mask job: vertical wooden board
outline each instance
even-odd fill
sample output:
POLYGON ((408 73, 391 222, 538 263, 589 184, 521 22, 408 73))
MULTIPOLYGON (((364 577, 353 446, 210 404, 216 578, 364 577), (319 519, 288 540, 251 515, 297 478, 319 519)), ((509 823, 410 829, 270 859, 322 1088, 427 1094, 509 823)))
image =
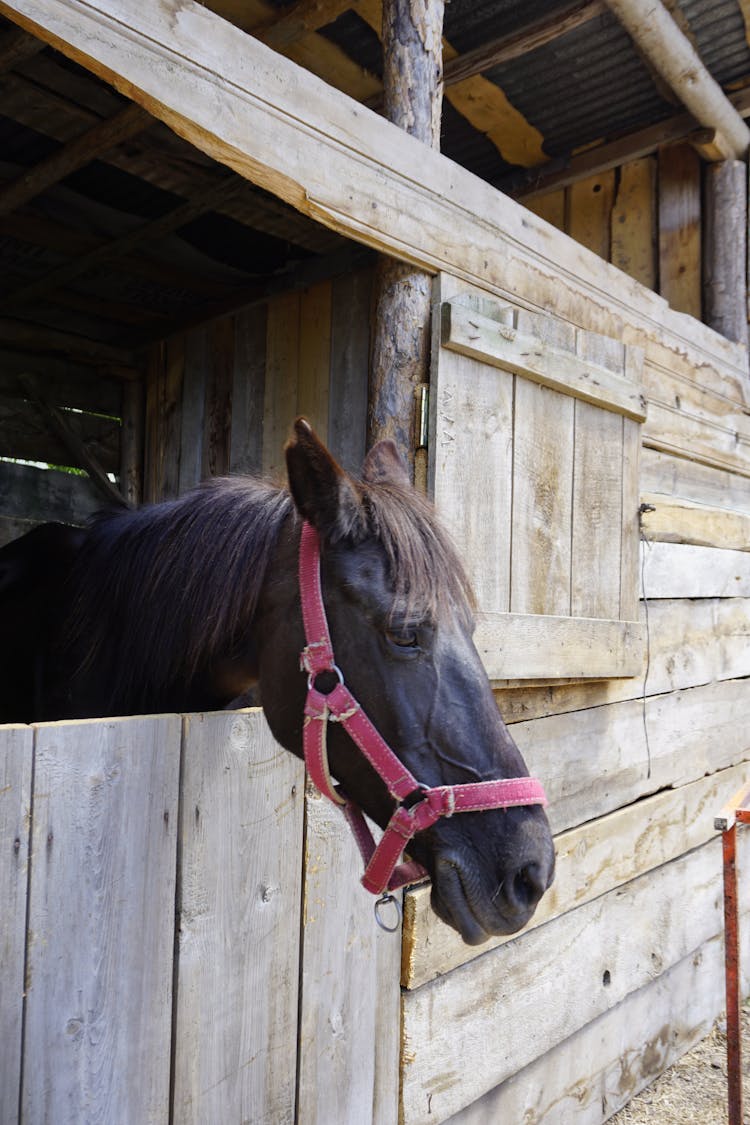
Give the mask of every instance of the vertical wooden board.
POLYGON ((160 438, 159 461, 161 467, 159 500, 175 498, 179 493, 181 449, 181 422, 185 365, 185 337, 180 333, 169 338, 164 344, 164 371, 160 404, 160 421, 159 426, 160 438))
POLYGON ((657 284, 656 232, 656 160, 652 155, 623 164, 619 170, 617 192, 612 211, 611 228, 611 262, 649 289, 655 289, 657 284))
POLYGON ((370 306, 372 290, 372 271, 361 271, 334 281, 332 295, 331 358, 331 391, 329 403, 328 434, 330 448, 346 470, 359 473, 365 456, 366 440, 370 338, 370 306))
POLYGON ((331 327, 332 283, 326 280, 303 292, 300 299, 299 373, 297 411, 307 417, 322 440, 327 442, 328 434, 329 398, 331 359, 331 327))
POLYGON ((30 1122, 53 1121, 58 1125, 123 1121, 163 1125, 169 1110, 169 1087, 180 720, 175 716, 47 724, 36 729, 24 1065, 23 1120, 30 1122))
POLYGON ((224 317, 210 323, 207 330, 210 350, 206 382, 204 429, 201 472, 203 478, 224 475, 229 471, 232 400, 232 389, 234 370, 234 326, 232 317, 224 317))
POLYGON ((0 726, 0 904, 0 1043, 0 1121, 9 1123, 18 1121, 21 1072, 26 918, 33 741, 33 731, 30 727, 0 726))
POLYGON ((201 480, 203 457, 204 421, 207 373, 210 359, 208 327, 203 325, 192 330, 186 335, 185 348, 185 366, 183 390, 183 403, 180 438, 181 448, 179 490, 182 493, 196 486, 201 480))
POLYGON ((265 475, 280 483, 285 477, 283 447, 289 434, 291 425, 297 413, 299 360, 300 314, 300 295, 296 292, 291 292, 272 299, 268 306, 266 380, 265 384, 262 468, 265 475))
POLYGON ((570 535, 573 477, 574 399, 528 380, 517 377, 515 391, 510 612, 566 615, 570 613, 570 535))
POLYGON ((615 619, 619 617, 621 576, 620 565, 620 540, 611 530, 621 528, 623 448, 623 417, 577 400, 575 407, 575 434, 572 551, 571 611, 573 616, 615 619))
POLYGON ((438 370, 432 372, 433 397, 437 400, 432 444, 434 461, 434 499, 443 519, 453 534, 474 586, 480 608, 488 613, 509 611, 513 437, 513 376, 467 357, 440 349, 438 370))
POLYGON ((701 319, 701 171, 699 156, 688 143, 663 148, 659 151, 658 170, 659 272, 659 291, 674 309, 701 319))
POLYGON ((639 546, 640 534, 639 506, 640 500, 640 473, 641 427, 637 422, 623 418, 622 506, 622 522, 620 588, 620 617, 624 620, 637 620, 639 616, 640 584, 639 546))
POLYGON ((259 474, 262 467, 262 437, 266 358, 266 336, 267 304, 263 303, 241 311, 234 316, 234 355, 230 447, 230 471, 234 473, 259 474))
POLYGON ((124 382, 122 388, 121 413, 122 417, 121 436, 120 487, 127 502, 135 507, 143 500, 145 379, 124 382))
POLYGON ((374 899, 360 885, 361 858, 342 813, 316 791, 308 789, 306 825, 302 992, 300 1012, 300 1062, 298 1120, 306 1125, 328 1125, 332 1122, 392 1125, 398 1118, 399 1031, 401 932, 387 933, 377 927, 373 914, 374 899))
POLYGON ((176 995, 173 1115, 180 1124, 247 1121, 279 1125, 294 1121, 304 776, 303 763, 276 745, 259 710, 185 716, 181 791, 179 944, 176 995))
POLYGON ((610 246, 611 214, 614 198, 614 171, 610 170, 571 185, 567 190, 567 212, 566 223, 567 233, 577 241, 596 253, 605 260, 609 260, 610 246))
POLYGON ((565 189, 562 188, 523 202, 525 207, 560 230, 565 230, 565 189))
POLYGON ((161 415, 160 410, 165 359, 164 344, 160 342, 149 350, 146 366, 144 453, 144 481, 143 485, 144 501, 148 503, 154 502, 160 498, 161 483, 160 462, 161 435, 160 422, 161 415))

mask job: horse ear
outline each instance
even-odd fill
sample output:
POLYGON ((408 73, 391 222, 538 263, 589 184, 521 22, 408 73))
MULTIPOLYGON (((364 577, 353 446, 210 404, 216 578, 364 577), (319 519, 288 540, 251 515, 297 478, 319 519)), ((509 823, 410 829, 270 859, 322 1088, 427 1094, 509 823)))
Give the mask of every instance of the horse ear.
POLYGON ((408 469, 395 444, 391 439, 385 439, 376 443, 366 456, 363 467, 363 479, 369 483, 389 483, 403 488, 411 487, 411 481, 408 469))
POLYGON ((346 538, 357 538, 364 533, 366 525, 360 498, 353 481, 338 464, 317 436, 305 418, 298 418, 294 424, 294 435, 287 444, 285 450, 290 491, 300 514, 317 529, 324 538, 334 542, 346 538))

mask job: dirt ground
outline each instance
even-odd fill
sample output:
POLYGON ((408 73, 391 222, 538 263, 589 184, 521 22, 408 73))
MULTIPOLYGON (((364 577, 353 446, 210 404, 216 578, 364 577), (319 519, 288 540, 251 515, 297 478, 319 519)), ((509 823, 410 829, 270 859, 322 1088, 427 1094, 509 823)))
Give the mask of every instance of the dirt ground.
MULTIPOLYGON (((610 1125, 717 1125, 727 1125, 726 1034, 723 1019, 714 1028, 708 1037, 687 1053, 655 1082, 610 1119, 610 1125)), ((750 1125, 750 998, 744 1005, 742 1019, 742 1049, 744 1108, 744 1125, 750 1125)))

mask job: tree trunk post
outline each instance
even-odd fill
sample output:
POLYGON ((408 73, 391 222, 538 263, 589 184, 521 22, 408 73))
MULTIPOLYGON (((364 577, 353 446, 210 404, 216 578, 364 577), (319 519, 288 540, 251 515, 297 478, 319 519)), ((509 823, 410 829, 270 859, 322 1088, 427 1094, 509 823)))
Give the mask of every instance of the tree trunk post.
MULTIPOLYGON (((415 424, 419 387, 428 381, 430 341, 431 275, 385 256, 379 261, 375 290, 375 323, 372 355, 368 420, 368 446, 383 438, 392 438, 406 461, 413 467, 415 447, 415 424)), ((443 81, 442 42, 444 0, 383 0, 384 108, 386 118, 433 148, 439 148, 443 81)))
POLYGON ((743 161, 730 160, 706 166, 705 173, 706 222, 704 245, 704 306, 706 322, 729 339, 746 345, 748 336, 747 273, 747 166, 743 161))

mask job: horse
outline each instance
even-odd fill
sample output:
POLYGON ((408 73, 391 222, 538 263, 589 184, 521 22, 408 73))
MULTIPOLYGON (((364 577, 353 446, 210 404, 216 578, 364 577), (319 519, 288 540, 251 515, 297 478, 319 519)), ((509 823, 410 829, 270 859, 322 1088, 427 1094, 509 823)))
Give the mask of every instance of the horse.
POLYGON ((467 804, 452 817, 457 793, 475 794, 492 785, 540 785, 528 778, 527 768, 501 717, 473 640, 473 604, 469 582, 454 547, 427 498, 411 486, 409 475, 392 442, 379 442, 370 450, 359 477, 344 471, 303 418, 286 446, 287 487, 248 477, 214 478, 177 499, 138 508, 100 512, 85 529, 40 528, 0 551, 1 649, 20 665, 15 677, 0 683, 0 717, 10 722, 209 710, 235 705, 238 696, 256 690, 274 738, 286 749, 301 757, 308 727, 321 728, 315 718, 335 718, 324 707, 334 685, 356 701, 340 722, 326 723, 325 773, 330 770, 348 800, 387 831, 392 820, 425 810, 437 793, 441 807, 433 819, 415 819, 408 854, 432 880, 431 905, 439 917, 472 945, 525 926, 554 876, 554 849, 542 798, 467 804), (307 638, 299 574, 301 543, 307 531, 315 538, 320 606, 334 653, 327 665, 311 666, 303 656, 320 644, 307 638), (384 779, 382 768, 344 719, 359 707, 401 773, 401 790, 384 779), (19 614, 5 612, 16 601, 28 610, 36 591, 33 637, 19 614), (311 694, 323 700, 323 716, 308 707, 311 694), (33 660, 24 655, 22 637, 34 646, 33 660))

